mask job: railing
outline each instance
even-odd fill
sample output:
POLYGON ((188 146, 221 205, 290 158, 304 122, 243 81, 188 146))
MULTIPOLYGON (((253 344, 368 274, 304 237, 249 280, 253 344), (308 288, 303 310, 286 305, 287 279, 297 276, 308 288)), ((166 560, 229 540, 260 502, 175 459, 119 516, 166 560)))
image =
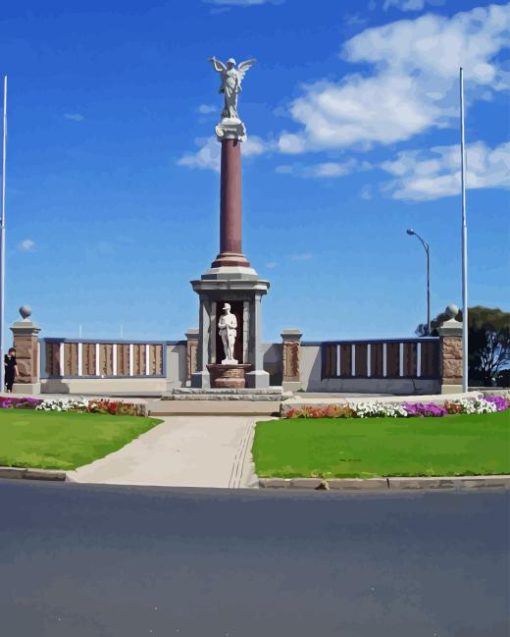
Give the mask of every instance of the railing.
POLYGON ((166 342, 142 341, 125 341, 86 339, 45 338, 41 340, 41 377, 52 378, 139 378, 148 377, 153 378, 166 376, 166 342))
POLYGON ((433 337, 412 339, 393 339, 323 342, 321 347, 322 363, 322 379, 371 378, 385 378, 389 379, 410 378, 435 379, 440 377, 439 338, 433 337))

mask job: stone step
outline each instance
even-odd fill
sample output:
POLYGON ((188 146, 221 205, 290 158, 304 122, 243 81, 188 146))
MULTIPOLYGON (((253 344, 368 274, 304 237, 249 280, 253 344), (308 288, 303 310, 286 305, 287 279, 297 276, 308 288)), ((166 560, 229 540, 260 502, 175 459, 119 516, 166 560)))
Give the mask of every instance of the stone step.
POLYGON ((263 401, 229 400, 214 400, 210 401, 204 400, 156 400, 150 401, 148 407, 150 415, 156 417, 161 416, 184 415, 217 415, 278 416, 280 411, 281 401, 271 401, 267 400, 263 401))
POLYGON ((254 389, 250 389, 246 388, 242 389, 224 388, 219 389, 179 388, 173 389, 166 393, 161 398, 162 401, 233 401, 278 402, 292 397, 292 392, 284 392, 281 387, 270 387, 272 388, 254 389))

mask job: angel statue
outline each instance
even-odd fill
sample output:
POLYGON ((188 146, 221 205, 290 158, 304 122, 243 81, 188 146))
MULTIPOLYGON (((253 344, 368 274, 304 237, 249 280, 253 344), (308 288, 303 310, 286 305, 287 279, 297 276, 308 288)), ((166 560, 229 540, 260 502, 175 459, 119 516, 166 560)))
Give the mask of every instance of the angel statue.
POLYGON ((217 72, 221 74, 221 79, 222 83, 219 92, 224 94, 224 108, 222 112, 222 118, 230 118, 239 119, 237 108, 238 95, 241 91, 241 85, 245 75, 249 68, 255 64, 256 59, 251 59, 241 62, 236 68, 236 60, 232 58, 227 60, 226 65, 214 57, 208 59, 217 72))

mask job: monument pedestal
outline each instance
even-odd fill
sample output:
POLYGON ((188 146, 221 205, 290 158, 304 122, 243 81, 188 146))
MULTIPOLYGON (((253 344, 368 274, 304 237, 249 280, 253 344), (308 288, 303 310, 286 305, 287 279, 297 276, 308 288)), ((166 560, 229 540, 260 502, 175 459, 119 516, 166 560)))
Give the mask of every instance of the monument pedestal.
POLYGON ((253 268, 243 267, 224 267, 212 268, 203 274, 200 280, 191 281, 194 290, 199 296, 199 332, 197 350, 197 372, 192 375, 191 384, 192 388, 214 388, 214 370, 218 367, 243 368, 243 387, 254 388, 262 388, 269 387, 269 374, 263 370, 263 356, 261 338, 261 299, 270 286, 268 281, 260 279, 253 268), (235 366, 224 365, 220 362, 225 358, 220 338, 218 334, 218 322, 224 303, 229 303, 237 319, 237 333, 234 358, 240 362, 235 366))
POLYGON ((210 380, 212 388, 221 389, 229 388, 238 389, 244 389, 246 386, 246 381, 245 374, 253 366, 249 364, 222 364, 208 364, 207 368, 210 374, 210 380))

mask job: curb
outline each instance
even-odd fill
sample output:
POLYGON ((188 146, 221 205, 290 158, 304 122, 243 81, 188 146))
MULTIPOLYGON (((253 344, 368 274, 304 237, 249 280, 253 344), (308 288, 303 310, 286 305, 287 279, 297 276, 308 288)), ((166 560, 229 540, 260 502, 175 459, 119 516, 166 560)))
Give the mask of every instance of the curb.
POLYGON ((267 489, 297 489, 334 491, 345 490, 361 490, 366 491, 424 489, 465 489, 488 488, 505 488, 510 489, 510 475, 496 475, 492 476, 453 476, 431 477, 402 477, 355 479, 328 479, 324 480, 319 478, 294 478, 290 479, 278 478, 265 478, 259 479, 259 487, 267 489))
POLYGON ((65 471, 30 468, 8 467, 0 466, 0 478, 7 479, 21 479, 38 480, 61 481, 65 481, 67 478, 65 471))

